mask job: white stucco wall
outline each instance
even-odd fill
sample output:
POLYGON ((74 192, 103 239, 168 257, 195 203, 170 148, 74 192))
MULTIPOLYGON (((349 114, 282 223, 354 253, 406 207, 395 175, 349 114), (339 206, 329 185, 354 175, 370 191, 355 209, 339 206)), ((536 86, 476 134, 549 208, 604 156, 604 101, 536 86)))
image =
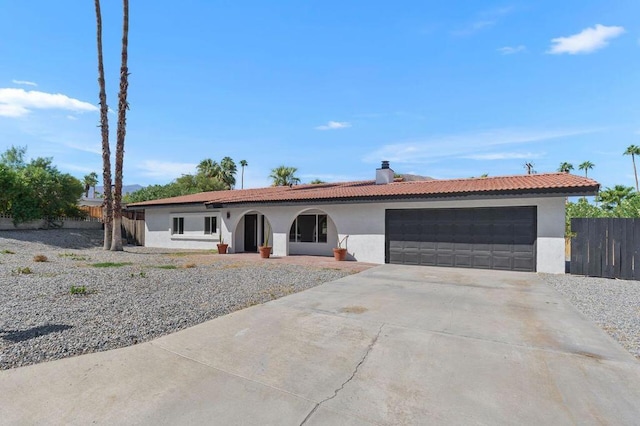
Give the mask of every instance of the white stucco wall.
POLYGON ((225 242, 230 244, 231 236, 224 226, 220 211, 207 210, 202 206, 176 206, 174 207, 160 207, 145 210, 145 246, 182 249, 216 249, 219 238, 219 231, 222 226, 222 235, 225 242), (216 216, 218 229, 209 235, 204 235, 204 220, 205 216, 216 216), (171 234, 173 217, 184 217, 184 234, 171 234))
MULTIPOLYGON (((291 254, 308 254, 331 255, 331 249, 337 246, 337 241, 348 235, 346 246, 350 259, 366 262, 383 264, 385 260, 385 210, 390 209, 415 208, 456 208, 481 207, 536 206, 538 216, 536 258, 537 272, 556 273, 565 273, 564 242, 565 197, 547 197, 542 198, 498 198, 492 199, 403 202, 362 203, 358 204, 332 204, 314 205, 312 209, 304 206, 284 206, 245 208, 225 208, 218 212, 220 218, 218 224, 223 227, 223 235, 232 252, 242 250, 243 236, 242 215, 249 213, 264 214, 270 225, 273 255, 280 256, 291 254), (329 214, 329 225, 328 240, 326 244, 289 242, 289 230, 294 219, 300 214, 317 212, 329 214), (233 240, 230 234, 236 230, 233 240)), ((217 241, 192 235, 182 238, 171 238, 170 231, 172 213, 183 211, 197 215, 212 214, 203 207, 186 209, 182 208, 155 208, 146 210, 147 232, 145 245, 153 247, 196 248, 213 248, 217 241)))

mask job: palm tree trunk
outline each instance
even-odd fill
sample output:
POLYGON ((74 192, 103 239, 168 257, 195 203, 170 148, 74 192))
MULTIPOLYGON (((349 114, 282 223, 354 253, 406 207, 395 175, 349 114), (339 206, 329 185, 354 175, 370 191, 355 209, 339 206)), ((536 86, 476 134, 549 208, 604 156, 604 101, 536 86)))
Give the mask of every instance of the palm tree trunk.
POLYGON ((633 164, 634 172, 636 187, 636 192, 640 192, 639 186, 638 183, 638 178, 635 161, 635 157, 633 153, 632 154, 632 160, 633 164))
POLYGON ((99 92, 100 108, 102 149, 104 194, 103 211, 104 236, 103 249, 107 250, 111 247, 112 233, 112 221, 113 217, 112 212, 111 173, 109 137, 108 118, 108 109, 105 84, 103 59, 102 48, 102 25, 100 1, 95 0, 97 31, 98 71, 99 92))
POLYGON ((121 207, 122 189, 122 177, 124 150, 124 146, 126 131, 126 111, 128 108, 127 96, 128 88, 128 68, 127 64, 128 52, 129 0, 123 0, 123 28, 120 79, 120 85, 118 111, 118 116, 115 164, 115 185, 113 211, 113 225, 111 251, 122 251, 122 233, 121 229, 122 221, 122 211, 121 207))
POLYGON ((241 189, 243 189, 244 185, 244 166, 242 166, 241 179, 241 189))

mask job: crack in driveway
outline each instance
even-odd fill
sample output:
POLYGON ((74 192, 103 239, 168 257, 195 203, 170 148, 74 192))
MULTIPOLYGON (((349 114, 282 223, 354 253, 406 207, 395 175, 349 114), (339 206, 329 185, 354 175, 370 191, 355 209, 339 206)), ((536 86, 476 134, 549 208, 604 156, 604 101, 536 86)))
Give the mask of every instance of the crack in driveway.
POLYGON ((386 323, 382 323, 376 335, 372 340, 367 349, 365 353, 361 359, 355 367, 352 373, 348 379, 341 384, 341 386, 334 390, 334 394, 317 403, 314 407, 300 424, 302 426, 306 423, 322 404, 336 397, 341 390, 343 390, 347 383, 348 383, 354 378, 358 371, 360 367, 365 361, 369 355, 377 341, 385 324, 386 323))

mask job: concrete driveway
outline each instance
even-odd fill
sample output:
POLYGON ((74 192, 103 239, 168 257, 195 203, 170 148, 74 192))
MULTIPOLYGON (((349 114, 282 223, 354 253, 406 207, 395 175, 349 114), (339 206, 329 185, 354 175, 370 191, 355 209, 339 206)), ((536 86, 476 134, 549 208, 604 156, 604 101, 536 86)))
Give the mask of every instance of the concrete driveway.
POLYGON ((0 423, 113 424, 254 424, 258 425, 455 424, 636 424, 640 418, 640 363, 597 327, 590 323, 534 274, 386 265, 237 313, 137 346, 0 372, 0 423))

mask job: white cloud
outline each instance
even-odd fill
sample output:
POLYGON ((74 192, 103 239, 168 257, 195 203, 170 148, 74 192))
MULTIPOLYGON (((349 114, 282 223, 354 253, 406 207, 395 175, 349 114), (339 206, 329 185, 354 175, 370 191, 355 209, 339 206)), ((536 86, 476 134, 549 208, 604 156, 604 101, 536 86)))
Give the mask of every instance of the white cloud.
POLYGON ((37 91, 25 91, 24 89, 6 88, 0 88, 0 116, 11 117, 18 117, 26 115, 33 109, 59 109, 77 112, 96 111, 99 109, 94 105, 72 98, 62 94, 54 94, 37 91))
POLYGON ((377 162, 382 159, 400 163, 409 163, 418 164, 435 162, 443 158, 477 155, 496 147, 527 143, 539 142, 566 137, 594 133, 600 129, 566 129, 544 130, 516 129, 507 128, 505 129, 497 129, 476 133, 446 135, 415 141, 396 143, 385 145, 364 157, 364 161, 371 162, 377 162))
POLYGON ((11 105, 0 103, 0 117, 9 117, 13 118, 22 116, 30 112, 25 108, 21 106, 17 105, 11 105))
POLYGON ((330 121, 326 124, 315 127, 316 130, 333 130, 346 128, 351 127, 351 124, 347 122, 330 121))
POLYGON ((476 160, 500 160, 523 159, 529 159, 540 158, 544 155, 541 153, 534 153, 528 152, 524 153, 520 152, 497 152, 493 153, 479 154, 474 154, 466 156, 462 156, 461 158, 464 158, 476 160))
POLYGON ((12 80, 12 83, 19 85, 22 85, 33 86, 33 87, 37 86, 37 83, 29 81, 23 80, 14 80, 16 79, 12 80))
POLYGON ((65 141, 58 141, 53 138, 49 140, 51 140, 59 143, 68 148, 99 155, 102 155, 102 150, 100 145, 96 143, 81 144, 65 141))
POLYGON ((70 120, 78 120, 78 117, 71 115, 67 115, 66 118, 70 120))
POLYGON ((64 170, 68 170, 74 172, 88 173, 95 172, 101 172, 102 170, 101 166, 98 168, 94 168, 86 166, 79 166, 75 164, 69 163, 58 163, 57 165, 60 169, 64 170))
POLYGON ((498 53, 499 52, 503 55, 509 55, 518 53, 526 51, 526 47, 523 45, 519 45, 514 47, 509 46, 505 46, 497 49, 498 53))
POLYGON ((624 28, 620 26, 605 26, 597 23, 593 28, 587 28, 576 34, 566 37, 560 37, 552 39, 552 45, 547 53, 554 54, 587 54, 603 48, 607 46, 610 40, 619 36, 625 32, 624 28))
POLYGON ((143 176, 159 178, 163 178, 168 181, 177 178, 184 174, 193 174, 196 170, 197 164, 193 163, 184 163, 150 160, 146 160, 139 163, 136 167, 140 170, 143 176))
POLYGON ((510 6, 508 7, 499 8, 484 11, 479 13, 476 20, 465 26, 451 32, 452 35, 457 36, 468 36, 476 33, 494 26, 504 17, 513 12, 514 8, 510 6))

